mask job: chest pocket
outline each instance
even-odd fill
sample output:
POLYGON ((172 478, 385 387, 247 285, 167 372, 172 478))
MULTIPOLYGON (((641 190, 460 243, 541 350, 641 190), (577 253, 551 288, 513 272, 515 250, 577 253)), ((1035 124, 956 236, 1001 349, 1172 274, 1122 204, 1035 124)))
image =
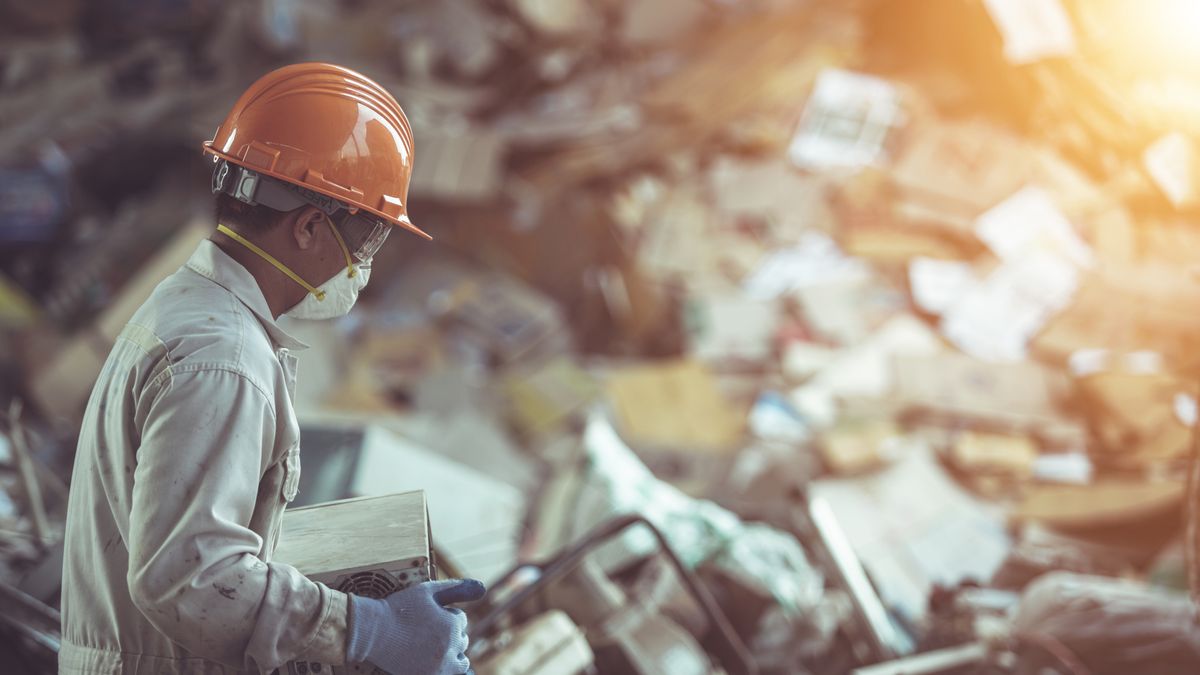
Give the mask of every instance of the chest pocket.
MULTIPOLYGON (((300 448, 298 438, 299 429, 292 409, 289 405, 285 407, 286 415, 286 426, 292 438, 297 439, 288 449, 284 457, 281 496, 288 503, 293 502, 298 493, 301 470, 300 455, 300 448)), ((276 353, 283 375, 283 381, 289 403, 294 401, 296 377, 297 358, 287 348, 279 348, 276 353)))
POLYGON ((281 490, 281 495, 285 502, 290 503, 295 500, 299 490, 301 467, 299 442, 291 446, 287 452, 283 464, 283 478, 281 490))

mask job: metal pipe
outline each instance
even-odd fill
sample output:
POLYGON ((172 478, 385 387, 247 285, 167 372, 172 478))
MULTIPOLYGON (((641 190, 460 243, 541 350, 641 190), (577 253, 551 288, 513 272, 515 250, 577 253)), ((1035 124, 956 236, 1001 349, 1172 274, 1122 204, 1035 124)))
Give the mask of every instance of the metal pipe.
POLYGON ((818 496, 809 499, 810 516, 852 596, 853 601, 863 616, 873 639, 885 659, 911 652, 911 641, 899 631, 888 616, 886 610, 874 589, 861 563, 841 528, 828 502, 818 496))
POLYGON ((593 548, 629 528, 638 525, 645 525, 657 540, 662 551, 676 571, 685 586, 701 607, 720 636, 727 650, 717 656, 726 670, 733 675, 756 675, 758 671, 749 651, 713 598, 688 569, 684 566, 659 530, 641 515, 629 515, 616 518, 601 525, 591 531, 578 543, 544 565, 521 565, 542 569, 542 577, 516 592, 482 619, 472 623, 469 636, 473 644, 491 632, 504 616, 551 584, 563 578, 578 565, 593 548))

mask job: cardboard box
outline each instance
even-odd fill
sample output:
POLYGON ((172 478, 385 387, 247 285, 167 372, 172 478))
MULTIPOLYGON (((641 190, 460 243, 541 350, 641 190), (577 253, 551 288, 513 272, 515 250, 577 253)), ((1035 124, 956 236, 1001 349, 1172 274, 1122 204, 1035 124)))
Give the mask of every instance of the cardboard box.
POLYGON ((896 357, 893 362, 896 383, 895 401, 912 414, 924 419, 955 424, 967 421, 997 429, 1029 430, 1056 425, 1059 420, 1057 405, 1070 391, 1070 383, 1066 377, 1031 362, 993 364, 955 353, 944 353, 933 356, 896 357))
POLYGON ((965 237, 949 236, 937 228, 925 226, 920 222, 911 222, 928 217, 927 212, 918 213, 911 211, 901 214, 895 222, 888 224, 856 224, 843 228, 837 239, 848 254, 882 263, 903 263, 918 257, 952 260, 968 257, 979 247, 964 242, 965 237))
POLYGON ((506 373, 503 379, 502 387, 507 397, 510 413, 516 426, 526 433, 534 437, 549 433, 563 425, 572 415, 581 410, 599 394, 600 387, 593 377, 573 364, 569 359, 559 358, 530 370, 506 373))
POLYGON ((965 471, 978 474, 1002 474, 1018 477, 1027 477, 1031 475, 1038 455, 1037 447, 1029 437, 1020 435, 987 433, 971 431, 960 434, 954 441, 951 450, 951 459, 956 466, 965 471))
POLYGON ((365 330, 360 341, 350 350, 344 376, 326 391, 325 406, 334 410, 384 414, 402 411, 410 407, 419 383, 445 365, 442 336, 433 326, 425 324, 393 326, 371 324, 365 330))
POLYGON ((1200 305, 1200 283, 1184 269, 1156 264, 1127 266, 1109 265, 1086 277, 1072 304, 1049 322, 1030 344, 1032 352, 1046 360, 1065 363, 1072 353, 1086 348, 1104 348, 1119 352, 1130 352, 1147 349, 1157 351, 1176 372, 1193 373, 1200 371, 1200 353, 1195 349, 1196 336, 1200 334, 1200 315, 1192 309, 1200 305))
POLYGON ((1176 398, 1181 395, 1194 395, 1196 384, 1165 373, 1102 372, 1081 378, 1077 386, 1096 445, 1092 454, 1098 462, 1111 466, 1138 468, 1150 463, 1180 459, 1190 455, 1193 442, 1193 431, 1179 419, 1176 413, 1176 398))
POLYGON ((650 364, 621 369, 610 376, 606 389, 620 435, 656 477, 693 496, 706 494, 727 476, 744 439, 749 404, 732 403, 718 387, 717 379, 705 366, 695 361, 676 361, 659 364, 650 364))
POLYGON ((890 420, 886 419, 846 420, 822 436, 819 445, 824 462, 831 472, 838 475, 849 475, 860 474, 882 465, 889 454, 889 444, 894 444, 900 437, 900 429, 890 420))
POLYGON ((634 448, 647 447, 681 449, 701 453, 724 453, 742 441, 745 424, 745 411, 725 399, 718 388, 716 379, 705 366, 695 361, 679 361, 630 367, 614 372, 607 384, 608 395, 615 411, 620 432, 634 448))
POLYGON ((1017 191, 1028 178, 1033 163, 1028 142, 991 124, 977 121, 953 122, 938 120, 913 129, 910 142, 900 155, 891 174, 902 204, 911 204, 926 216, 916 219, 942 223, 950 231, 962 228, 963 233, 969 233, 977 216, 1017 191))

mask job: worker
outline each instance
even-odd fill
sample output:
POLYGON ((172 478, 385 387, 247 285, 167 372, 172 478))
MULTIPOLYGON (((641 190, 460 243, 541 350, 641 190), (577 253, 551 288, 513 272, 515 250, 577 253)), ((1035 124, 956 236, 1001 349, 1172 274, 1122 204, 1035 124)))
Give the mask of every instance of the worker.
POLYGON ((298 351, 305 346, 276 323, 280 316, 328 320, 348 313, 370 276, 372 259, 394 227, 429 237, 409 221, 406 198, 413 164, 413 134, 399 103, 381 87, 357 72, 329 64, 305 63, 285 67, 263 76, 242 95, 204 150, 213 159, 216 229, 182 268, 161 282, 120 333, 95 385, 83 421, 71 485, 66 528, 59 673, 90 674, 270 672, 294 660, 332 665, 366 662, 396 674, 435 675, 468 673, 466 617, 454 604, 481 599, 484 586, 475 580, 430 581, 377 600, 345 594, 305 578, 293 567, 273 560, 285 507, 296 498, 300 474, 299 426, 293 405, 298 351))

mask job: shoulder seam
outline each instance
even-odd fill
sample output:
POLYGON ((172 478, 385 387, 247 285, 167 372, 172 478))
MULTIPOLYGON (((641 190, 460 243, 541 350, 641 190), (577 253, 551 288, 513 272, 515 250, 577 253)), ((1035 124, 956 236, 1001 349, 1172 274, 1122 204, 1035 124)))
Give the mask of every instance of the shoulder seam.
POLYGON ((252 386, 266 401, 273 418, 277 418, 274 398, 257 382, 242 371, 226 364, 214 363, 185 363, 171 366, 155 377, 153 383, 158 383, 158 381, 167 378, 173 379, 174 376, 191 373, 195 374, 211 372, 225 372, 235 376, 252 386))
POLYGON ((236 355, 236 362, 240 364, 244 355, 246 335, 246 319, 244 308, 241 302, 233 292, 225 288, 228 300, 231 304, 231 310, 238 318, 238 341, 236 355))

